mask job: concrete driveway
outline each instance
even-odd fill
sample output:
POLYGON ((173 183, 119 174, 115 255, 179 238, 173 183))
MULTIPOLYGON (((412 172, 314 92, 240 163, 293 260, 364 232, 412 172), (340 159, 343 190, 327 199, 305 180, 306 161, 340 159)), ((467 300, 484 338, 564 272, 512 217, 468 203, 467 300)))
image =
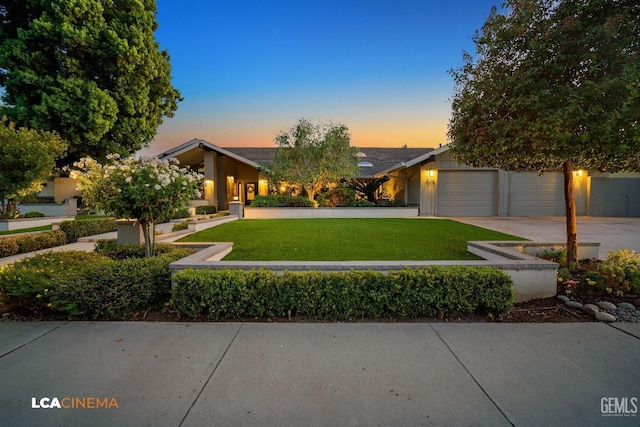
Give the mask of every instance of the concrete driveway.
MULTIPOLYGON (((600 258, 606 258, 609 250, 622 249, 630 249, 640 253, 640 218, 587 217, 578 217, 578 240, 585 242, 600 242, 600 258)), ((566 228, 565 217, 457 217, 452 219, 462 222, 497 231, 522 237, 534 241, 557 242, 566 242, 566 228)))

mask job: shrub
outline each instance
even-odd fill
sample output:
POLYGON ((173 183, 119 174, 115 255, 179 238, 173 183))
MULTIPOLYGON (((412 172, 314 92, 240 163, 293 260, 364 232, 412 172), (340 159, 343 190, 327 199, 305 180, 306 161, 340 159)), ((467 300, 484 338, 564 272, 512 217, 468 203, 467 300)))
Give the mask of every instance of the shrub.
POLYGON ((566 249, 559 249, 551 248, 543 251, 538 257, 550 261, 555 262, 561 265, 566 265, 567 257, 567 253, 566 249))
POLYGON ((65 233, 59 230, 41 233, 26 235, 19 235, 0 239, 0 257, 5 257, 54 247, 63 245, 67 243, 67 239, 65 233))
POLYGON ((377 205, 376 204, 365 199, 358 199, 350 206, 355 207, 374 207, 377 205))
POLYGON ((182 207, 178 209, 177 209, 169 215, 158 218, 158 223, 168 222, 169 221, 174 219, 178 219, 187 218, 191 216, 191 213, 189 207, 182 207))
POLYGON ((326 320, 342 320, 360 318, 436 316, 475 312, 502 315, 507 313, 513 305, 512 280, 505 272, 488 268, 458 267, 431 267, 426 269, 394 271, 388 274, 366 271, 353 271, 345 273, 325 273, 314 271, 299 273, 286 272, 282 275, 266 270, 245 272, 238 270, 185 270, 174 275, 175 286, 172 295, 172 302, 177 310, 186 317, 204 316, 212 319, 248 317, 285 317, 289 310, 297 315, 326 320))
MULTIPOLYGON (((107 258, 104 254, 72 251, 49 253, 28 258, 0 269, 0 291, 5 293, 10 305, 17 310, 37 315, 58 311, 74 318, 103 319, 125 318, 135 310, 149 306, 168 297, 171 276, 168 267, 169 263, 190 254, 191 250, 163 245, 164 255, 148 258, 129 258, 117 260, 107 258)), ((144 257, 144 248, 134 250, 144 257)), ((115 256, 124 256, 121 252, 115 256)))
MULTIPOLYGON (((100 239, 95 242, 95 252, 114 260, 121 260, 135 258, 145 258, 145 246, 142 244, 125 244, 117 245, 117 239, 100 239)), ((171 256, 178 256, 177 259, 188 255, 193 252, 189 249, 185 249, 168 244, 156 244, 155 249, 155 254, 159 255, 171 253, 176 255, 171 256)))
POLYGON ((168 297, 171 285, 171 274, 167 266, 180 256, 176 252, 147 258, 133 258, 116 261, 112 260, 102 260, 91 264, 71 275, 65 283, 61 283, 51 298, 53 308, 66 313, 72 318, 97 319, 107 320, 124 318, 136 310, 156 304, 164 300, 168 297))
POLYGON ((203 206, 197 206, 196 209, 196 214, 200 215, 204 215, 213 214, 217 213, 217 207, 214 205, 207 205, 203 206))
POLYGON ((92 253, 73 251, 64 251, 60 252, 51 252, 33 256, 0 268, 0 291, 6 293, 9 304, 19 311, 40 314, 52 311, 50 299, 59 285, 64 282, 66 277, 75 271, 84 268, 89 264, 105 259, 101 255, 92 253))
POLYGON ((188 226, 191 221, 192 220, 187 220, 179 222, 178 222, 172 225, 172 231, 177 231, 184 230, 188 229, 188 226))
POLYGON ((60 230, 64 231, 67 237, 67 240, 72 243, 77 241, 79 238, 93 235, 116 231, 117 227, 114 219, 110 218, 106 219, 86 220, 66 221, 60 222, 60 230))
POLYGON ((587 272, 585 276, 589 273, 593 275, 597 274, 601 278, 597 281, 599 288, 603 288, 609 293, 615 292, 621 295, 628 293, 635 294, 640 293, 640 254, 634 251, 624 250, 609 251, 607 259, 601 262, 591 262, 586 266, 587 272))
POLYGON ((355 190, 350 188, 341 187, 337 187, 323 193, 318 196, 318 202, 319 206, 324 207, 348 207, 353 205, 355 201, 355 190))
POLYGON ((387 206, 390 207, 406 207, 406 203, 404 201, 400 200, 389 200, 387 206))
POLYGON ((314 207, 314 203, 307 198, 302 196, 280 195, 268 195, 264 196, 256 196, 252 201, 250 206, 253 207, 314 207))
POLYGON ((45 215, 46 214, 39 212, 35 211, 31 211, 24 214, 24 218, 35 218, 44 217, 45 215))

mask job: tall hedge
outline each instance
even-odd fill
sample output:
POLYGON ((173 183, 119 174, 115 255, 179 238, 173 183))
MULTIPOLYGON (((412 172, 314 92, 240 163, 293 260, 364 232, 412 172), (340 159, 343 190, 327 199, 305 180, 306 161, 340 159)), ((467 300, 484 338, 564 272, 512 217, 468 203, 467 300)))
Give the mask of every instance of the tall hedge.
POLYGON ((67 235, 67 239, 70 243, 77 242, 78 238, 116 231, 117 229, 115 219, 109 218, 107 219, 66 221, 60 222, 60 229, 67 235))

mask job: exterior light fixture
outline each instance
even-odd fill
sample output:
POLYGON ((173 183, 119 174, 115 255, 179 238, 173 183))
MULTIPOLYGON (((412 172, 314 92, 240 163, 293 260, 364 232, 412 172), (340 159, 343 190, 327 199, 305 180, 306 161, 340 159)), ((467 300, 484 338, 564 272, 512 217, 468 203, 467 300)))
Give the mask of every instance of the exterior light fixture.
POLYGON ((433 169, 429 169, 431 170, 428 170, 428 176, 430 177, 434 177, 435 175, 435 171, 433 169))

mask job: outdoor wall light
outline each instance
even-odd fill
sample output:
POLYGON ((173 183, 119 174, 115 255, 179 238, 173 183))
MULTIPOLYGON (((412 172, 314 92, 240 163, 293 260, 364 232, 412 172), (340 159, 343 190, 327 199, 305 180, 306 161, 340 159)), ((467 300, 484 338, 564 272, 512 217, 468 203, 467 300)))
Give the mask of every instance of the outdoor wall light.
POLYGON ((435 171, 431 169, 429 170, 428 171, 428 176, 430 177, 434 177, 435 175, 435 171))
POLYGON ((578 170, 574 172, 575 176, 578 177, 582 177, 583 172, 582 170, 578 170))

